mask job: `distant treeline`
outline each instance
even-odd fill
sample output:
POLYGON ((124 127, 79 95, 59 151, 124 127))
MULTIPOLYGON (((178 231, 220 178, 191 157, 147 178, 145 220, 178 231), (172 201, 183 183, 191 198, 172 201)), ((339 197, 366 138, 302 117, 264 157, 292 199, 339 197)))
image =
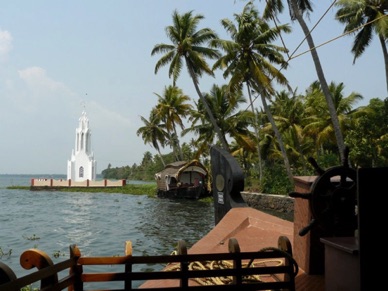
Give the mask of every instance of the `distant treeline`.
MULTIPOLYGON (((145 152, 141 163, 138 166, 136 163, 131 166, 113 167, 109 163, 107 168, 101 172, 103 179, 123 179, 145 181, 154 181, 155 172, 156 173, 162 170, 164 166, 161 160, 158 155, 153 156, 149 151, 145 152)), ((163 159, 165 163, 170 163, 175 161, 173 154, 163 155, 163 159)))

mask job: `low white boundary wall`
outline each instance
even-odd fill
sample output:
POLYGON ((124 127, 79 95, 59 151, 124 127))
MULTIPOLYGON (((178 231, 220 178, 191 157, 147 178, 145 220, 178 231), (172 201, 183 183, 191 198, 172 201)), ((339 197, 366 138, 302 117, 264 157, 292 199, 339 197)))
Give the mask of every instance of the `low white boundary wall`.
POLYGON ((87 180, 78 182, 72 181, 70 178, 69 180, 63 179, 55 180, 57 179, 37 179, 33 178, 32 180, 31 178, 31 187, 121 187, 126 185, 126 180, 108 180, 106 179, 97 181, 93 181, 87 180))

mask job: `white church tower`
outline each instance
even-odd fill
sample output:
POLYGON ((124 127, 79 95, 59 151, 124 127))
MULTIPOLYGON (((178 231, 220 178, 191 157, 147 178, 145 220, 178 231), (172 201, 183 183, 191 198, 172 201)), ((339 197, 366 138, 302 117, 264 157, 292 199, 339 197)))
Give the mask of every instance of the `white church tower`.
POLYGON ((94 155, 91 149, 91 130, 89 127, 89 121, 86 115, 86 111, 82 111, 82 115, 79 119, 79 125, 76 129, 75 148, 72 152, 71 158, 68 162, 67 171, 67 180, 71 179, 73 181, 82 181, 91 180, 91 181, 96 179, 96 167, 97 163, 94 159, 94 155))

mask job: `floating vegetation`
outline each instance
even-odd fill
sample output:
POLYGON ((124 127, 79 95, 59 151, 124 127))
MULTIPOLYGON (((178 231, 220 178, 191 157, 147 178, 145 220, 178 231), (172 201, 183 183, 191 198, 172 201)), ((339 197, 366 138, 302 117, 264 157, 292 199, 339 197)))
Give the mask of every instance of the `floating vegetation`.
MULTIPOLYGON (((107 193, 112 193, 116 194, 119 193, 123 194, 142 195, 146 195, 150 197, 156 197, 157 189, 156 183, 148 183, 144 184, 128 184, 122 187, 60 187, 50 188, 53 190, 64 192, 75 192, 98 193, 102 192, 107 193)), ((16 190, 31 190, 31 186, 8 186, 7 189, 16 190)))
POLYGON ((19 290, 22 291, 39 291, 39 288, 33 287, 32 285, 28 285, 28 286, 23 287, 19 290))
POLYGON ((55 258, 59 258, 61 256, 65 256, 67 255, 59 250, 55 251, 54 250, 53 257, 55 258))
POLYGON ((0 246, 0 260, 3 256, 7 256, 10 257, 12 253, 12 249, 11 248, 8 252, 4 252, 2 248, 0 246))
POLYGON ((39 237, 34 234, 33 235, 28 237, 29 236, 23 236, 24 239, 25 237, 25 239, 33 241, 38 240, 41 238, 39 237))

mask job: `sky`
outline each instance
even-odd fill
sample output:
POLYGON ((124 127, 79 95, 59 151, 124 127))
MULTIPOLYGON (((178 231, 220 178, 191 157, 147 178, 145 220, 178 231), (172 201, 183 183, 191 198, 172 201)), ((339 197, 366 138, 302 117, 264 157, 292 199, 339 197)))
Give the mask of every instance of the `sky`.
MULTIPOLYGON (((221 39, 230 39, 219 21, 224 18, 233 19, 234 14, 240 13, 247 1, 235 0, 144 0, 140 1, 120 0, 111 1, 93 0, 60 0, 56 1, 46 0, 23 1, 17 0, 0 0, 0 174, 66 174, 67 164, 75 145, 75 131, 83 110, 87 113, 92 134, 92 148, 97 165, 97 174, 107 168, 109 163, 113 167, 139 165, 146 151, 156 154, 156 150, 144 142, 136 133, 143 124, 141 117, 149 118, 150 111, 157 103, 157 94, 162 94, 165 87, 173 83, 168 76, 168 67, 160 69, 158 75, 154 73, 155 65, 161 55, 151 56, 151 51, 157 43, 171 43, 165 33, 165 27, 172 24, 172 14, 175 9, 180 13, 191 11, 195 14, 201 14, 205 17, 199 24, 198 29, 208 27, 213 29, 221 39)), ((362 56, 353 65, 353 56, 350 52, 353 40, 352 36, 341 37, 344 27, 334 19, 335 9, 331 9, 323 16, 333 1, 313 1, 314 11, 307 23, 310 29, 324 16, 312 33, 318 52, 327 81, 344 82, 346 95, 356 91, 365 98, 356 106, 367 105, 372 97, 385 99, 387 95, 382 51, 376 37, 362 56)), ((284 23, 289 23, 293 30, 291 34, 283 36, 286 47, 294 57, 290 60, 288 69, 281 71, 288 79, 292 87, 302 93, 318 78, 299 25, 285 14, 281 18, 284 23)), ((198 97, 186 69, 183 69, 177 85, 196 102, 198 97)), ((204 76, 199 83, 202 92, 209 92, 213 84, 226 84, 221 72, 216 72, 215 78, 204 76)), ((260 12, 264 2, 256 2, 260 12)), ((161 153, 169 153, 171 149, 165 148, 161 153)))

